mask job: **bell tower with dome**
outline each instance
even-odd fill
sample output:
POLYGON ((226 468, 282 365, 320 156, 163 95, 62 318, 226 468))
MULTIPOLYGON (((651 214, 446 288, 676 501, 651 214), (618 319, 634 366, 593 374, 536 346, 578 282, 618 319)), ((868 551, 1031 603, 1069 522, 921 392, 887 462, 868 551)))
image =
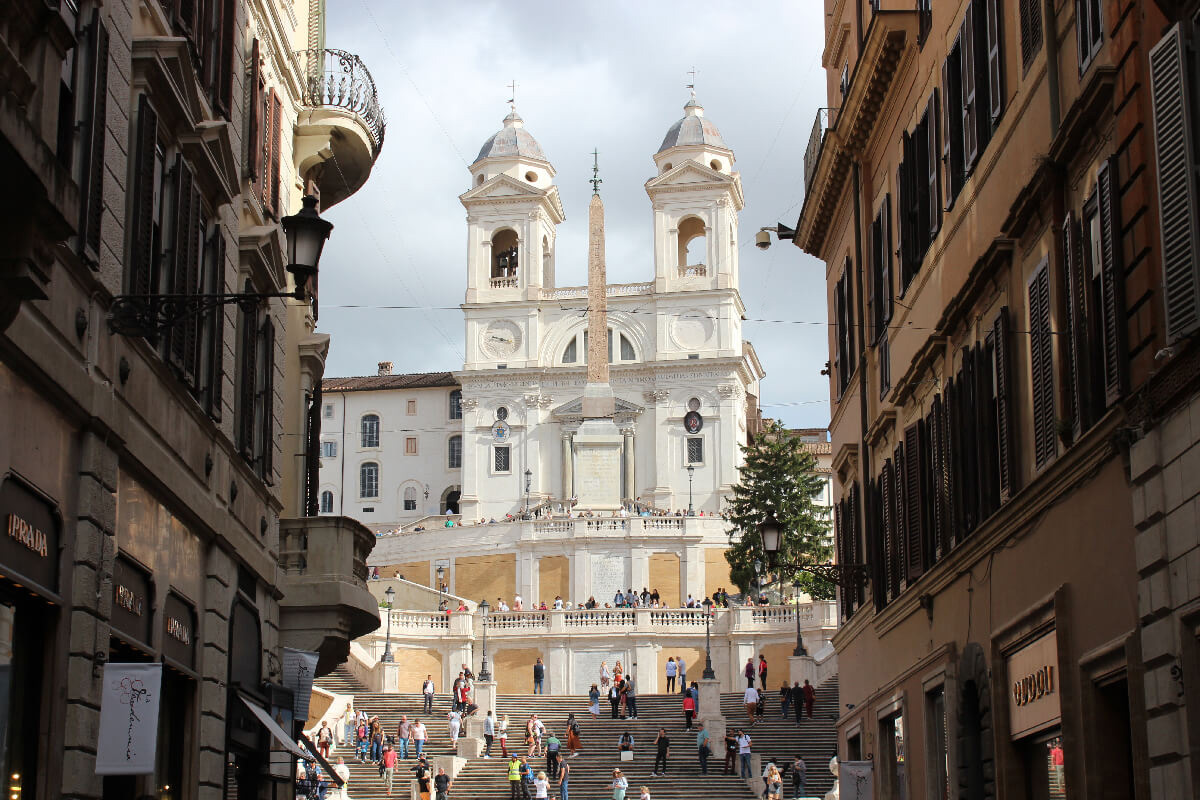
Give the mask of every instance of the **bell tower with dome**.
POLYGON ((557 188, 554 184, 555 170, 534 138, 525 127, 514 106, 503 122, 503 127, 485 141, 470 169, 471 188, 459 197, 468 213, 467 303, 540 299, 540 289, 553 287, 556 231, 564 216, 557 188))
POLYGON ((734 171, 734 155, 713 122, 707 119, 693 91, 682 118, 669 129, 654 157, 657 175, 644 184, 654 210, 655 272, 655 291, 660 292, 738 288, 737 216, 744 204, 740 175, 734 171))

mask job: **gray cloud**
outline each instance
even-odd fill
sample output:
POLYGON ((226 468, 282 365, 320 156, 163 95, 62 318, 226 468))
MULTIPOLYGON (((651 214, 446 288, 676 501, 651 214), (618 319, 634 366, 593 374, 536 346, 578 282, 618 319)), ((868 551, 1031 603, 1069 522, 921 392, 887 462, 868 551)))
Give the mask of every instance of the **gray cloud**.
POLYGON ((461 368, 465 274, 465 212, 456 197, 470 186, 467 166, 507 112, 508 82, 517 79, 517 108, 555 167, 567 219, 559 229, 558 284, 585 283, 586 216, 592 148, 599 148, 606 206, 609 277, 615 282, 648 280, 653 275, 651 209, 642 184, 655 173, 651 158, 687 99, 688 70, 694 65, 699 99, 736 154, 746 197, 739 233, 742 291, 750 319, 801 321, 809 324, 747 322, 746 329, 769 373, 763 384, 764 412, 794 426, 827 424, 829 383, 818 372, 828 357, 824 265, 785 243, 763 253, 753 246, 753 235, 761 225, 795 222, 803 196, 802 158, 816 108, 825 104, 825 78, 820 66, 823 18, 818 0, 790 4, 760 3, 380 2, 376 0, 329 1, 326 45, 360 54, 376 79, 389 120, 384 150, 366 187, 326 215, 336 226, 322 262, 320 329, 333 335, 327 375, 373 374, 377 360, 393 360, 399 372, 461 368), (450 310, 339 309, 349 304, 446 307, 450 310))

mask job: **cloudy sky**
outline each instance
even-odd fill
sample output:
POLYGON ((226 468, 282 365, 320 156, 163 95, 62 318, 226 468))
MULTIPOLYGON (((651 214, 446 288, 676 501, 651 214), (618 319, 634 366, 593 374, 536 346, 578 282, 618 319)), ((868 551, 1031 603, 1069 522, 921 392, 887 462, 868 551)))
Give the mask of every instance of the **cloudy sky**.
POLYGON ((385 147, 365 188, 326 215, 337 226, 323 257, 320 329, 333 335, 327 376, 374 374, 378 360, 392 360, 402 372, 453 370, 462 367, 466 240, 465 211, 456 197, 469 188, 468 165, 508 112, 509 84, 515 78, 517 109, 555 167, 567 220, 559 227, 557 284, 586 284, 586 219, 592 149, 599 148, 606 210, 609 282, 652 280, 652 212, 642 184, 655 173, 651 158, 687 100, 688 70, 695 67, 698 98, 734 152, 746 199, 739 229, 741 288, 747 311, 746 336, 756 347, 768 375, 762 385, 764 413, 793 426, 824 426, 828 421, 828 383, 819 373, 827 357, 823 265, 786 242, 762 253, 752 245, 757 228, 781 221, 794 226, 802 200, 802 159, 816 109, 826 103, 820 61, 823 19, 821 2, 613 2, 392 2, 388 0, 337 0, 328 4, 326 45, 361 55, 380 88, 388 119, 385 147), (412 310, 341 307, 352 304, 420 306, 412 310))

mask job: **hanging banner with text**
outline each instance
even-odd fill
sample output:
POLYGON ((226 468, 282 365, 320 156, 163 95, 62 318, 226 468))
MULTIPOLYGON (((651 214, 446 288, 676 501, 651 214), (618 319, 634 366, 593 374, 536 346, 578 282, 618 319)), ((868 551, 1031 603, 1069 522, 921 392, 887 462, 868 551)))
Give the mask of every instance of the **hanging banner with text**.
POLYGON ((282 682, 285 687, 293 692, 293 708, 294 718, 298 721, 307 721, 311 695, 319 653, 284 647, 283 652, 283 675, 282 682))
POLYGON ((96 775, 136 775, 154 773, 159 712, 162 664, 139 664, 109 663, 104 666, 99 738, 96 761, 96 775))

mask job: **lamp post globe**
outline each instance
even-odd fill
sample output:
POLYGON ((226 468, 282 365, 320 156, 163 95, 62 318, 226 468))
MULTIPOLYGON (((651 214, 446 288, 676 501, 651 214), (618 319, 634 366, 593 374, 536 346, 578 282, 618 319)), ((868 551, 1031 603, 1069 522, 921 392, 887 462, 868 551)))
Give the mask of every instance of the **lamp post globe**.
POLYGON ((768 563, 772 562, 780 550, 782 534, 782 526, 771 511, 766 518, 760 523, 758 527, 764 550, 768 563))
POLYGON ((711 623, 713 602, 708 596, 701 602, 704 609, 704 613, 706 626, 706 664, 701 677, 706 680, 713 680, 716 676, 712 666, 711 657, 710 623, 711 623))
POLYGON ((316 209, 317 199, 311 195, 305 195, 302 201, 302 209, 296 214, 285 217, 280 221, 285 234, 288 263, 286 268, 294 277, 296 298, 304 300, 315 297, 320 258, 323 247, 333 228, 333 224, 320 217, 316 209))
POLYGON ((488 666, 487 653, 487 634, 488 618, 490 606, 485 598, 479 603, 478 607, 481 615, 482 631, 482 657, 481 666, 478 677, 479 681, 491 681, 492 676, 488 666))
POLYGON ((391 613, 394 601, 395 593, 394 588, 390 586, 384 591, 385 599, 385 606, 387 610, 387 624, 385 640, 385 649, 380 661, 386 663, 390 663, 395 660, 390 648, 390 639, 391 613))

